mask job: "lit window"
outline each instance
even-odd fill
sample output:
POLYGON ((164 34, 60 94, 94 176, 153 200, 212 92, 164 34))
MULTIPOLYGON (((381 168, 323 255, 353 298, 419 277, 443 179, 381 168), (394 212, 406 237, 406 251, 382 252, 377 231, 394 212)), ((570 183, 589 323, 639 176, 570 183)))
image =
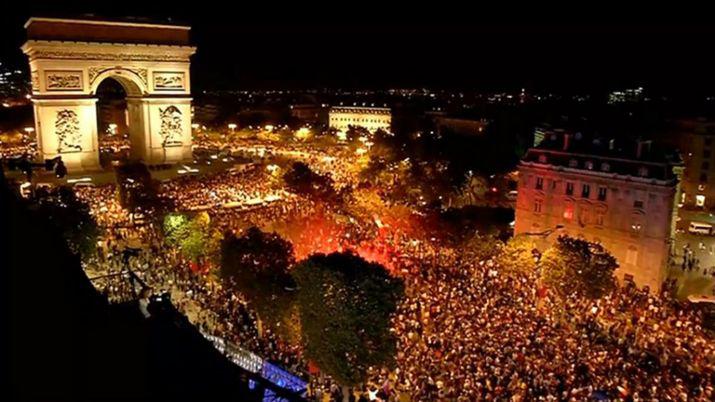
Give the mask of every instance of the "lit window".
POLYGON ((642 224, 639 222, 633 222, 631 226, 631 231, 634 233, 640 233, 640 232, 642 229, 642 224))
POLYGON ((699 186, 698 184, 698 191, 704 191, 706 186, 704 184, 700 184, 699 186))
POLYGON ((563 215, 563 217, 568 220, 572 220, 573 218, 574 213, 574 209, 573 205, 570 205, 570 204, 566 206, 563 215))
POLYGON ((697 196, 696 194, 696 206, 700 207, 704 207, 705 205, 705 201, 706 197, 703 195, 698 194, 697 196))
POLYGON ((684 192, 681 193, 681 198, 680 203, 683 204, 685 203, 686 199, 686 193, 684 192))

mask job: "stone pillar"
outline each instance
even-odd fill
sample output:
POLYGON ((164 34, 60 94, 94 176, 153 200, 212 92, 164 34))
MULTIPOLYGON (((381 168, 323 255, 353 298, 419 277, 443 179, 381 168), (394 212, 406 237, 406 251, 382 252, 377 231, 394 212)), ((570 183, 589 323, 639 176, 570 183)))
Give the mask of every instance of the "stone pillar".
MULTIPOLYGON (((191 113, 191 98, 185 97, 169 97, 163 98, 147 97, 130 101, 132 105, 136 105, 136 111, 130 111, 130 119, 135 118, 141 121, 140 128, 144 133, 141 148, 137 153, 143 155, 144 162, 150 165, 188 162, 192 160, 191 113)), ((139 140, 138 133, 135 140, 139 140)))
POLYGON ((69 171, 74 172, 96 171, 100 169, 96 116, 96 98, 54 99, 33 99, 37 134, 39 155, 41 160, 49 159, 61 156, 63 162, 69 171))

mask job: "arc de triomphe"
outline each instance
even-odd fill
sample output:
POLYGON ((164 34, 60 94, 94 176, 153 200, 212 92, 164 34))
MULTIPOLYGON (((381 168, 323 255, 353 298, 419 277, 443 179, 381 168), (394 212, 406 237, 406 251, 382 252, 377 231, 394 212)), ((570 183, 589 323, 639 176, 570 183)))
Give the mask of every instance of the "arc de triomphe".
POLYGON ((46 159, 61 156, 70 173, 100 169, 96 103, 96 90, 104 79, 113 78, 122 85, 127 95, 128 128, 131 145, 131 157, 152 164, 174 163, 191 159, 191 134, 190 57, 197 50, 189 44, 189 27, 183 26, 105 21, 40 18, 31 18, 25 25, 28 39, 21 49, 29 58, 31 73, 35 121, 40 157, 46 159))

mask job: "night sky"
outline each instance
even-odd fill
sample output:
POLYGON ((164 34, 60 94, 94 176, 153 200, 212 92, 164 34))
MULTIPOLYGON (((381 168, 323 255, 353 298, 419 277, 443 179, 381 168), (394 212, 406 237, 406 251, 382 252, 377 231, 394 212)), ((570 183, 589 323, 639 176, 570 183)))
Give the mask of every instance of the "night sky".
POLYGON ((193 40, 199 49, 192 62, 193 84, 200 89, 301 88, 314 87, 357 88, 424 87, 469 90, 509 90, 521 88, 567 92, 580 92, 638 86, 666 92, 715 93, 715 70, 710 55, 715 37, 715 26, 683 20, 665 23, 633 22, 624 18, 608 24, 599 16, 589 21, 563 18, 545 18, 526 12, 517 17, 488 18, 475 9, 466 14, 458 10, 432 11, 417 14, 397 8, 381 8, 372 3, 356 2, 328 2, 314 8, 295 7, 285 8, 279 3, 257 7, 237 3, 231 8, 201 1, 185 4, 178 1, 166 4, 146 0, 143 6, 125 2, 101 2, 102 6, 82 6, 80 2, 33 2, 24 9, 0 12, 0 60, 10 64, 24 66, 25 61, 19 49, 24 39, 23 24, 29 16, 80 16, 84 13, 110 17, 140 16, 159 20, 168 18, 192 25, 193 40))

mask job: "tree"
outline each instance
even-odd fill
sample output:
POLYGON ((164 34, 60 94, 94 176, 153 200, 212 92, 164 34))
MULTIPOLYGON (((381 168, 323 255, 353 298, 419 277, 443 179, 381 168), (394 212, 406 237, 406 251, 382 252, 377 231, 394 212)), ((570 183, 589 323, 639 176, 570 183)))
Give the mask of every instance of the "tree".
POLYGON ((185 258, 193 262, 203 262, 217 256, 220 242, 220 232, 210 227, 210 216, 205 212, 201 212, 190 219, 185 215, 176 213, 165 215, 163 227, 165 241, 169 246, 177 247, 185 258))
POLYGON ((332 178, 318 174, 312 171, 309 166, 301 162, 295 162, 283 177, 286 184, 290 190, 296 193, 316 198, 323 201, 327 201, 337 196, 333 186, 332 178))
POLYGON ((291 243, 274 233, 265 233, 255 227, 250 227, 243 236, 226 235, 221 244, 221 277, 246 297, 248 301, 256 310, 261 320, 269 324, 282 335, 292 339, 297 339, 299 334, 291 332, 289 328, 295 327, 292 322, 291 308, 294 304, 294 293, 295 283, 288 270, 294 264, 293 249, 291 243))
POLYGON ((537 267, 536 257, 538 252, 534 239, 525 235, 518 235, 508 240, 505 246, 500 254, 499 261, 501 267, 504 271, 514 273, 525 273, 527 274, 535 272, 537 267))
POLYGON ((564 295, 575 293, 594 299, 598 298, 613 289, 615 285, 614 271, 618 266, 616 259, 601 245, 584 240, 562 235, 544 254, 541 260, 542 270, 542 277, 546 285, 553 289, 558 293, 564 295))
POLYGON ((380 367, 392 365, 396 349, 396 339, 390 331, 390 318, 395 311, 404 291, 404 285, 400 279, 391 277, 383 266, 368 262, 358 256, 349 253, 315 254, 294 268, 293 275, 299 287, 298 297, 304 346, 307 356, 344 387, 358 385, 366 380, 368 366, 380 367))
POLYGON ((51 190, 40 188, 35 191, 35 208, 43 215, 59 230, 73 252, 78 253, 84 257, 92 255, 96 252, 97 240, 100 231, 94 218, 90 213, 89 206, 78 199, 73 191, 67 187, 59 187, 51 190))
POLYGON ((155 180, 153 180, 147 166, 142 163, 131 163, 120 166, 116 170, 116 176, 118 185, 119 199, 120 204, 129 211, 132 215, 136 213, 146 213, 151 214, 160 219, 166 211, 171 210, 171 204, 169 200, 159 196, 159 183, 155 180))

